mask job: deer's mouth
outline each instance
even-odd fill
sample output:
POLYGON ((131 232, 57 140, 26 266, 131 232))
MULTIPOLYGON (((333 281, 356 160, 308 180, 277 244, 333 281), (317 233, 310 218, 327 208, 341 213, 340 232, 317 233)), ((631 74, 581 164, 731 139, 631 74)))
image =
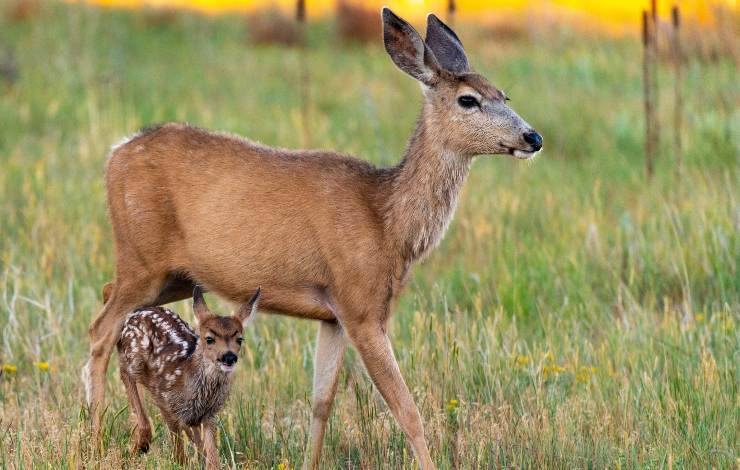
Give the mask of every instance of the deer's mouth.
POLYGON ((531 150, 533 149, 523 150, 518 148, 507 146, 503 144, 501 145, 506 149, 506 153, 518 159, 524 160, 528 160, 532 158, 537 154, 539 150, 531 150))
POLYGON ((515 157, 516 158, 526 160, 533 158, 538 152, 539 151, 524 151, 516 149, 511 152, 511 155, 515 157))
POLYGON ((518 147, 513 147, 502 142, 498 142, 499 146, 503 149, 502 154, 510 155, 515 158, 519 160, 528 160, 534 157, 539 151, 539 149, 536 150, 529 146, 526 150, 518 147))
POLYGON ((236 366, 235 364, 228 365, 224 363, 219 363, 219 366, 222 372, 229 373, 233 372, 235 370, 236 366))

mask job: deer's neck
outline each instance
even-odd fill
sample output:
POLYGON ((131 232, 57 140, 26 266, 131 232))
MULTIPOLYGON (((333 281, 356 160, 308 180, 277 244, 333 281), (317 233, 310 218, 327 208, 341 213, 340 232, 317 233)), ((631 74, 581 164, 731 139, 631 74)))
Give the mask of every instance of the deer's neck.
POLYGON ((223 405, 228 395, 232 377, 221 372, 216 365, 204 358, 198 347, 190 358, 190 366, 186 378, 186 384, 183 396, 185 400, 185 421, 193 421, 217 413, 223 405))
POLYGON ((401 252, 402 258, 408 263, 423 259, 441 240, 453 216, 464 181, 469 171, 471 158, 445 150, 444 136, 430 131, 425 121, 425 110, 420 118, 403 159, 391 172, 389 193, 386 203, 385 219, 386 231, 391 241, 401 252))
POLYGON ((205 359, 200 349, 196 349, 191 358, 192 362, 192 366, 191 370, 192 376, 192 381, 196 384, 192 388, 194 393, 206 395, 214 393, 220 388, 227 386, 230 382, 230 376, 224 373, 211 361, 205 359))

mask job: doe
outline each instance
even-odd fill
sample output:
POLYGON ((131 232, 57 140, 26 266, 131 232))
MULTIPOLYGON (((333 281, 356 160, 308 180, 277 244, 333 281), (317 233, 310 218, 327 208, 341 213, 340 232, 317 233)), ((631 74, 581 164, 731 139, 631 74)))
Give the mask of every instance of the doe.
MULTIPOLYGON (((382 11, 385 48, 395 65, 420 83, 424 96, 415 130, 398 165, 382 168, 334 151, 274 149, 240 137, 181 124, 167 124, 140 132, 114 148, 105 169, 108 203, 116 249, 116 273, 108 301, 90 326, 90 357, 84 372, 94 428, 99 430, 103 410, 105 373, 125 314, 136 307, 160 305, 188 297, 195 283, 228 300, 241 304, 261 285, 265 292, 260 304, 263 311, 319 321, 312 399, 312 415, 304 467, 318 468, 323 440, 347 346, 355 347, 375 385, 405 434, 423 470, 435 469, 426 441, 421 417, 396 361, 387 330, 397 300, 409 277, 413 265, 426 257, 438 245, 450 223, 473 159, 478 155, 502 154, 521 159, 532 158, 542 147, 542 137, 509 106, 506 95, 471 67, 459 37, 434 15, 428 16, 426 38, 387 8, 382 11)), ((396 106, 408 106, 408 99, 396 106)))
MULTIPOLYGON (((173 437, 176 460, 182 464, 185 459, 182 440, 183 430, 206 458, 206 469, 220 468, 215 439, 214 417, 223 407, 228 396, 242 340, 243 329, 254 311, 260 294, 260 289, 230 317, 216 316, 210 312, 204 300, 200 286, 195 286, 193 293, 193 307, 197 322, 198 334, 175 313, 166 308, 156 307, 135 310, 127 316, 118 344, 120 375, 126 389, 131 411, 137 425, 134 438, 134 449, 147 453, 152 437, 151 428, 136 385, 141 384, 151 393, 173 437)), ((108 297, 110 288, 106 286, 103 297, 108 297)))

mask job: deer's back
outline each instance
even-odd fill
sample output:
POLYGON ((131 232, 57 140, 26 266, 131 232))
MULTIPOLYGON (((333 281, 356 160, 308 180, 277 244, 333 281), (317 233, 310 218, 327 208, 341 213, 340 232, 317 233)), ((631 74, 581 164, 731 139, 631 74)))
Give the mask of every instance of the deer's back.
POLYGON ((188 361, 195 350, 198 339, 194 331, 175 313, 163 307, 136 309, 126 317, 118 344, 119 358, 121 369, 138 381, 145 384, 153 384, 153 388, 161 393, 178 385, 188 361))
POLYGON ((264 306, 270 306, 270 292, 300 286, 321 288, 360 264, 368 271, 383 260, 383 190, 386 173, 366 162, 330 152, 281 150, 267 147, 235 137, 177 124, 169 124, 141 134, 114 150, 109 160, 106 176, 111 217, 120 258, 135 257, 152 270, 185 271, 210 289, 237 301, 261 284, 265 291, 264 306))

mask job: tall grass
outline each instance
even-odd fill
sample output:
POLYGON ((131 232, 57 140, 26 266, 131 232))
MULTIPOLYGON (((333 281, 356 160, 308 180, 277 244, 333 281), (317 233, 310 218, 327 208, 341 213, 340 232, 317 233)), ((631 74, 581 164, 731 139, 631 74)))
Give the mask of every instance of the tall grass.
MULTIPOLYGON (((680 172, 672 165, 670 129, 666 128, 655 180, 648 184, 643 177, 639 45, 636 38, 618 40, 552 31, 511 41, 493 41, 461 24, 458 29, 474 65, 513 98, 511 105, 545 136, 544 154, 531 165, 483 156, 474 166, 455 219, 441 247, 417 269, 393 317, 391 332, 400 366, 420 408, 435 461, 443 468, 534 467, 598 468, 631 467, 736 467, 738 442, 738 312, 740 308, 737 107, 736 69, 732 61, 690 62, 686 72, 685 167, 680 172)), ((145 457, 131 454, 125 397, 112 366, 108 386, 109 404, 102 441, 92 442, 78 376, 87 352, 86 327, 101 303, 100 290, 113 272, 111 233, 106 217, 102 171, 108 145, 141 126, 171 119, 236 132, 269 144, 294 147, 301 143, 300 50, 245 45, 243 20, 179 15, 155 24, 139 14, 44 3, 37 16, 22 22, 0 21, 0 39, 18 52, 18 82, 0 86, 0 362, 7 365, 0 382, 0 466, 4 468, 175 467, 164 425, 154 412, 155 445, 145 457)), ((262 315, 248 332, 233 397, 220 419, 221 462, 231 468, 299 467, 307 434, 314 323, 262 315)), ((315 24, 308 30, 312 140, 317 147, 342 149, 384 166, 398 162, 422 100, 416 84, 395 69, 380 47, 336 48, 328 24, 315 24)), ((325 443, 325 468, 413 468, 408 445, 353 353, 349 352, 325 443)), ((671 88, 666 87, 660 112, 669 123, 671 88)), ((182 302, 174 307, 190 319, 190 308, 182 302)))

